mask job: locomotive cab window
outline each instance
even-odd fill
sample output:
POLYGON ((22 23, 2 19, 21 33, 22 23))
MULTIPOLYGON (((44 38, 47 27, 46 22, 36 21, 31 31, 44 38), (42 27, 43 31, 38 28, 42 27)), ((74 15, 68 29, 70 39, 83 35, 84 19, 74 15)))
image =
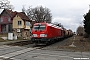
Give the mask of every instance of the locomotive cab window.
POLYGON ((40 26, 40 30, 45 30, 46 26, 45 25, 41 25, 43 26, 40 26))
POLYGON ((45 30, 46 29, 46 25, 36 25, 35 27, 34 25, 34 30, 45 30))
POLYGON ((39 26, 34 26, 34 30, 38 30, 39 26))

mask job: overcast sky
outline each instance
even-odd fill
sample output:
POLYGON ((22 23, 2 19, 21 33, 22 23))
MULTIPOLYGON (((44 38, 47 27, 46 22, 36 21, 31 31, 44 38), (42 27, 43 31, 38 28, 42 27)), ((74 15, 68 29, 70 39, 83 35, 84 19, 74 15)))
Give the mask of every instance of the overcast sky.
POLYGON ((26 9, 30 6, 33 7, 41 6, 46 7, 50 9, 52 14, 52 22, 58 22, 62 24, 66 29, 70 29, 74 31, 76 31, 77 27, 81 24, 79 23, 82 23, 83 19, 83 15, 87 12, 88 12, 90 3, 90 0, 8 0, 10 1, 10 5, 11 4, 16 8, 13 10, 20 11, 21 11, 23 5, 24 5, 26 9))

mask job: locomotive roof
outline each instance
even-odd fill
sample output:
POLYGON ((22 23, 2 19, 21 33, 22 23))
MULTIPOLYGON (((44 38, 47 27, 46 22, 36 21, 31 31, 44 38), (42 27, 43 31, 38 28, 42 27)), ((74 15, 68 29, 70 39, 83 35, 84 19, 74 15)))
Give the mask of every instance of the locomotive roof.
POLYGON ((48 26, 51 26, 55 28, 56 28, 64 30, 62 28, 56 25, 51 23, 47 23, 43 22, 44 23, 35 23, 34 25, 42 24, 40 25, 45 24, 48 26))
POLYGON ((48 24, 46 23, 36 23, 33 25, 44 24, 48 24))
POLYGON ((50 23, 50 24, 47 25, 50 26, 51 26, 55 28, 61 29, 64 30, 62 28, 54 24, 50 23))

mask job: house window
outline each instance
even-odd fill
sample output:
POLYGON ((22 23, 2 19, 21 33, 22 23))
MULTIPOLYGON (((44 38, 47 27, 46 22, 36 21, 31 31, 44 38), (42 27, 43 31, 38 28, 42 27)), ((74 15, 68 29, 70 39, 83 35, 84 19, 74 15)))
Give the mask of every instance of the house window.
POLYGON ((12 24, 9 24, 8 27, 8 32, 12 32, 12 24))
POLYGON ((3 18, 1 16, 0 21, 1 22, 3 22, 3 18))
POLYGON ((26 21, 26 26, 30 26, 30 22, 26 21))
POLYGON ((22 23, 22 21, 18 21, 18 25, 21 25, 22 23))
POLYGON ((8 18, 8 22, 10 22, 10 18, 8 18))
POLYGON ((6 32, 6 25, 5 24, 0 26, 3 28, 1 30, 2 32, 6 32))

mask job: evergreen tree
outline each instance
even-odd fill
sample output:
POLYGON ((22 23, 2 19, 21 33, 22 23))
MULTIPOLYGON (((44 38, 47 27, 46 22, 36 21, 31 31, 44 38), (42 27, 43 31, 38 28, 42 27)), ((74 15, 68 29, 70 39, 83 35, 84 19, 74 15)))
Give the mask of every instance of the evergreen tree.
POLYGON ((88 13, 85 14, 87 15, 84 15, 84 20, 85 18, 84 22, 84 24, 85 32, 88 34, 90 34, 90 9, 88 13))

